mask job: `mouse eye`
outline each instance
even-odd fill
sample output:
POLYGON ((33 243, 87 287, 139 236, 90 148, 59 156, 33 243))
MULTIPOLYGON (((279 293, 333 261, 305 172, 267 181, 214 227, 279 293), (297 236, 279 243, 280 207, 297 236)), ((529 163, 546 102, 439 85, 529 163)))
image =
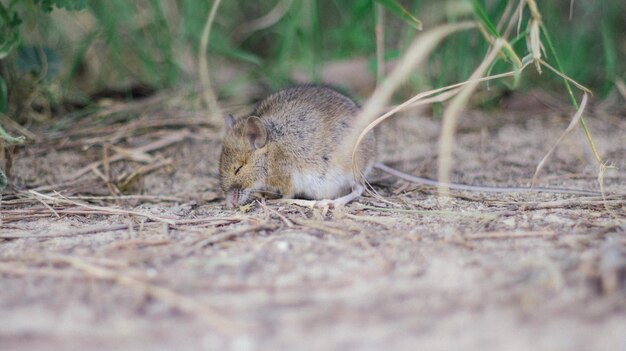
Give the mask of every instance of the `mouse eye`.
POLYGON ((234 174, 237 175, 243 166, 243 163, 242 165, 236 166, 235 165, 235 169, 234 174))

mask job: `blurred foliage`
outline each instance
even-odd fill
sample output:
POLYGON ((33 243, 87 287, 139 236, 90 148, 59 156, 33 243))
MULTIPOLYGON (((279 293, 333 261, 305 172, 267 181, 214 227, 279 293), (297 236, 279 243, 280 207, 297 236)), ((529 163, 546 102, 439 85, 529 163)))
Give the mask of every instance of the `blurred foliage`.
MULTIPOLYGON (((48 99, 70 98, 88 103, 92 93, 107 88, 124 89, 140 83, 157 89, 196 81, 198 45, 211 3, 200 0, 140 0, 136 1, 118 0, 97 1, 93 0, 0 0, 0 60, 0 87, 8 87, 0 98, 0 107, 19 104, 37 85, 48 84, 50 88, 37 90, 48 99), (29 85, 28 90, 17 87, 22 82, 29 85)), ((211 72, 218 76, 229 67, 238 67, 237 75, 217 87, 221 96, 233 95, 242 85, 259 83, 275 89, 291 82, 295 71, 303 72, 309 81, 319 81, 324 66, 331 61, 367 58, 372 73, 375 66, 375 2, 385 7, 385 58, 397 58, 418 33, 417 27, 431 28, 439 23, 477 18, 490 31, 495 29, 507 5, 508 0, 450 0, 446 1, 370 0, 283 0, 257 2, 232 0, 222 2, 210 41, 211 72)), ((605 95, 612 89, 615 80, 626 73, 626 60, 620 59, 626 50, 626 3, 622 0, 575 2, 570 20, 570 0, 554 0, 539 3, 545 26, 549 30, 565 73, 605 95)), ((480 31, 467 31, 451 37, 431 56, 429 66, 407 78, 412 90, 425 90, 465 80, 482 59, 489 46, 480 31)), ((550 74, 527 77, 521 86, 560 86, 560 78, 550 74)), ((513 50, 523 56, 528 52, 525 40, 516 40, 513 50)), ((509 68, 501 61, 491 69, 495 72, 509 68)))
POLYGON ((72 11, 84 9, 86 6, 87 0, 33 0, 35 4, 40 5, 43 11, 48 12, 52 12, 53 6, 61 9, 65 9, 69 11, 72 11))
POLYGON ((20 35, 19 28, 22 22, 20 18, 16 12, 12 11, 12 6, 13 2, 7 6, 0 2, 0 59, 5 58, 20 42, 20 35))

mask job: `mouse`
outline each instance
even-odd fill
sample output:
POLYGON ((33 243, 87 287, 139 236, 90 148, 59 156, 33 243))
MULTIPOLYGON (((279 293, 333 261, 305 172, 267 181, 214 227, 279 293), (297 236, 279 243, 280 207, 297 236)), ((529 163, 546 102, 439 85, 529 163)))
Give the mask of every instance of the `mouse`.
POLYGON ((361 143, 356 154, 356 174, 353 169, 352 149, 338 147, 349 134, 360 109, 359 105, 351 98, 330 86, 308 84, 294 86, 272 93, 256 105, 250 114, 239 117, 228 115, 225 119, 226 128, 219 163, 220 185, 225 195, 227 208, 241 206, 261 197, 274 198, 292 198, 316 200, 316 207, 334 207, 344 205, 359 197, 365 189, 364 181, 374 166, 377 154, 376 140, 373 133, 369 133, 361 143))
POLYGON ((443 186, 456 190, 505 193, 528 192, 542 192, 585 195, 601 195, 597 192, 562 188, 478 186, 453 183, 445 183, 404 173, 376 161, 377 153, 376 139, 373 133, 368 133, 359 145, 356 155, 356 174, 353 169, 352 148, 342 143, 349 134, 361 107, 351 98, 330 86, 308 84, 291 87, 271 94, 259 102, 250 114, 237 118, 229 114, 225 119, 226 129, 219 161, 220 184, 225 196, 227 208, 241 206, 260 198, 294 198, 315 200, 316 207, 333 207, 345 205, 362 195, 365 189, 365 179, 374 168, 411 182, 431 186, 443 186))

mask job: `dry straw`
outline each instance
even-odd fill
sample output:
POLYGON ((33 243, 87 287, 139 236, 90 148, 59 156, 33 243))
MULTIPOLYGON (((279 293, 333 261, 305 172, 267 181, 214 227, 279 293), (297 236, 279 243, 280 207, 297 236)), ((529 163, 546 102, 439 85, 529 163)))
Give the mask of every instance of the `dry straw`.
MULTIPOLYGON (((471 95, 475 90, 480 82, 477 80, 483 77, 485 73, 496 57, 505 42, 501 39, 497 39, 490 52, 471 76, 467 82, 450 103, 444 112, 443 117, 442 130, 439 142, 439 153, 438 180, 443 183, 449 183, 452 164, 452 153, 454 146, 454 136, 456 128, 456 122, 459 115, 466 105, 471 95)), ((449 195, 449 188, 445 185, 439 187, 439 195, 444 196, 449 195)))
MULTIPOLYGON (((357 173, 356 152, 360 143, 367 133, 387 118, 408 107, 446 101, 452 99, 444 112, 442 130, 439 141, 439 151, 438 180, 442 183, 449 183, 452 169, 452 157, 457 118, 466 106, 470 97, 481 82, 519 75, 532 62, 541 74, 541 66, 545 67, 584 92, 581 105, 577 107, 577 111, 570 125, 537 167, 535 177, 564 136, 573 130, 578 121, 585 127, 582 116, 587 100, 587 94, 591 93, 588 89, 551 66, 542 59, 545 50, 541 38, 542 25, 540 13, 534 0, 521 0, 514 12, 510 1, 498 26, 500 29, 506 22, 505 18, 512 14, 508 21, 504 36, 491 36, 481 23, 469 22, 441 25, 426 32, 415 39, 394 70, 377 87, 373 95, 367 101, 358 117, 353 134, 345 142, 352 147, 353 167, 355 171, 355 177, 363 179, 363 175, 357 173), (414 68, 421 64, 443 39, 459 31, 477 27, 492 46, 485 58, 466 81, 441 88, 420 93, 384 114, 379 116, 395 91, 404 81, 414 68), (519 33, 523 10, 526 4, 530 12, 528 26, 527 43, 531 53, 521 61, 506 38, 517 21, 519 33), (486 76, 499 54, 502 54, 513 62, 515 69, 501 74, 486 76)), ((602 163, 588 130, 584 128, 597 160, 602 163)), ((438 187, 440 195, 445 196, 450 192, 446 185, 438 187)))
POLYGON ((212 87, 209 74, 207 50, 212 26, 219 6, 222 0, 215 0, 208 15, 201 37, 199 58, 198 59, 200 79, 203 93, 204 101, 209 111, 211 119, 219 118, 222 114, 216 96, 214 89, 212 87))
POLYGON ((459 23, 442 25, 424 33, 414 40, 405 54, 396 67, 382 83, 377 87, 372 96, 368 99, 363 108, 357 117, 353 133, 346 139, 344 147, 353 147, 353 163, 356 162, 356 151, 358 146, 362 139, 361 134, 370 124, 374 122, 380 113, 384 110, 391 98, 395 90, 400 86, 415 67, 422 63, 440 42, 449 35, 458 31, 470 29, 477 25, 473 22, 461 22, 459 23))

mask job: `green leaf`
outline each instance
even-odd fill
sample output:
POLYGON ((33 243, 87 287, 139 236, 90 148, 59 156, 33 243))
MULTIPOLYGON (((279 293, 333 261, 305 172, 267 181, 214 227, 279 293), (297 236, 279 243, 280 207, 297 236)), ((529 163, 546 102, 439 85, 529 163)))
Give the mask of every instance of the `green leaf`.
POLYGON ((418 30, 422 30, 422 23, 414 16, 400 4, 395 0, 374 0, 378 3, 385 7, 394 14, 399 17, 406 21, 411 26, 418 30))
POLYGON ((13 137, 7 133, 1 125, 0 126, 0 139, 4 139, 7 142, 11 144, 20 144, 24 142, 25 141, 25 137, 23 136, 13 137))
POLYGON ((22 21, 16 13, 11 14, 0 4, 0 59, 4 58, 16 47, 20 44, 21 39, 19 31, 19 27, 22 21))
POLYGON ((499 38, 500 36, 499 32, 497 31, 496 27, 487 15, 485 10, 479 0, 472 0, 472 6, 474 10, 475 15, 478 17, 479 21, 492 36, 499 38))
POLYGON ((85 8, 87 4, 87 0, 34 0, 35 4, 40 4, 42 10, 46 12, 50 12, 53 10, 53 6, 60 9, 64 9, 70 11, 76 11, 81 10, 85 8))
POLYGON ((615 78, 618 76, 617 71, 617 60, 618 54, 615 45, 616 41, 613 31, 615 26, 611 27, 608 21, 602 21, 601 24, 602 44, 604 56, 604 68, 603 66, 604 76, 606 80, 604 90, 609 91, 614 84, 615 78))
POLYGON ((5 58, 12 51, 18 46, 21 40, 19 34, 20 33, 16 30, 9 33, 5 40, 0 41, 0 60, 5 58))
POLYGON ((2 191, 6 188, 7 184, 7 178, 2 169, 0 169, 0 191, 2 191))
POLYGON ((233 58, 241 61, 259 66, 263 66, 263 61, 261 57, 250 52, 242 50, 234 49, 236 50, 228 50, 221 52, 224 56, 233 58))
POLYGON ((4 112, 6 109, 8 105, 8 91, 6 83, 4 79, 0 75, 0 112, 4 112))

